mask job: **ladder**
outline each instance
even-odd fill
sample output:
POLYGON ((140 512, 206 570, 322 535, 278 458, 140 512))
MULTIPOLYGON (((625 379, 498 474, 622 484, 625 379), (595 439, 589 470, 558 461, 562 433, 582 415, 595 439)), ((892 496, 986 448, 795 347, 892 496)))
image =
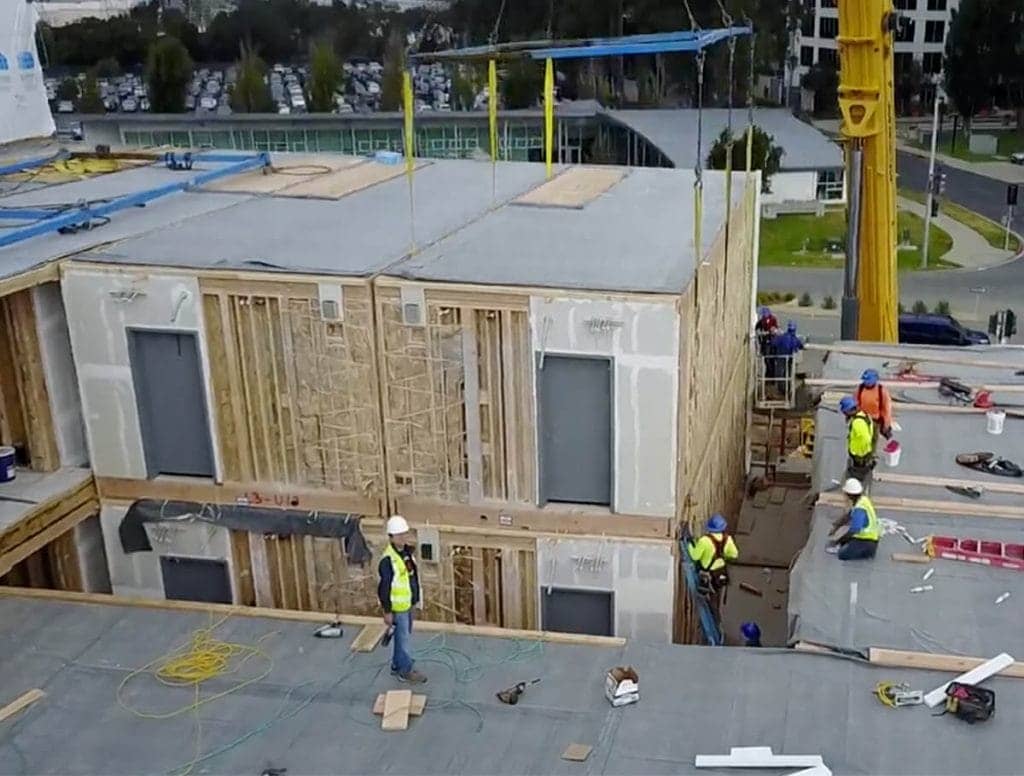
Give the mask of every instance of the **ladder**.
POLYGON ((927 539, 926 552, 931 557, 953 560, 1024 571, 1024 544, 945 536, 932 536, 927 539))

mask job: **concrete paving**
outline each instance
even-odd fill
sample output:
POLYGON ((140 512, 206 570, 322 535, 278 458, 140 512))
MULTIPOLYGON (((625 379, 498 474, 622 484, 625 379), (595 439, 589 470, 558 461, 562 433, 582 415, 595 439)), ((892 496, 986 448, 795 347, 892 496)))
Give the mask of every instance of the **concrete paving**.
MULTIPOLYGON (((939 215, 933 219, 933 224, 948 233, 952 241, 952 247, 940 258, 955 263, 964 268, 979 269, 997 265, 1012 259, 1016 254, 1012 251, 993 248, 982 235, 974 230, 940 211, 939 215)), ((924 219, 926 213, 926 206, 900 196, 897 201, 899 209, 907 211, 924 219)))

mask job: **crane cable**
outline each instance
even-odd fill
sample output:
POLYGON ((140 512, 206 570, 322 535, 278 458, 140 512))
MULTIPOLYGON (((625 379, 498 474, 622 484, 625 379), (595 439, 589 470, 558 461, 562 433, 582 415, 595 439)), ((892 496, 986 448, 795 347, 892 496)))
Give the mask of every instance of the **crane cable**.
MULTIPOLYGON (((702 156, 703 108, 703 96, 704 68, 706 56, 705 52, 702 48, 698 50, 696 58, 697 70, 697 150, 695 166, 694 195, 694 217, 693 234, 695 255, 700 261, 702 237, 701 229, 703 205, 702 156)), ((693 14, 688 0, 683 0, 685 10, 688 16, 691 29, 695 32, 699 32, 701 28, 693 14)))

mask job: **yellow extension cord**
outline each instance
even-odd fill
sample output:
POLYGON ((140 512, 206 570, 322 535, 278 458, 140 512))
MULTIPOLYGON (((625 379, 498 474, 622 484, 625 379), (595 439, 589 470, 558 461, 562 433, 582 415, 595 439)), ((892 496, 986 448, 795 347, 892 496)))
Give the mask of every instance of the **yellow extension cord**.
POLYGON ((196 629, 191 635, 188 643, 161 656, 128 674, 118 686, 116 697, 119 705, 133 715, 144 719, 167 720, 191 712, 195 715, 195 755, 189 763, 174 772, 180 776, 189 775, 201 754, 201 732, 199 710, 204 706, 263 680, 273 671, 274 659, 259 645, 274 633, 265 634, 253 645, 223 641, 212 634, 230 615, 226 615, 205 628, 196 629), (158 711, 141 709, 133 705, 124 695, 128 685, 142 675, 150 675, 160 683, 172 687, 194 687, 194 700, 190 703, 168 711, 158 711), (256 675, 239 681, 226 689, 202 698, 200 694, 202 684, 215 679, 236 674, 253 659, 266 661, 266 667, 256 675))

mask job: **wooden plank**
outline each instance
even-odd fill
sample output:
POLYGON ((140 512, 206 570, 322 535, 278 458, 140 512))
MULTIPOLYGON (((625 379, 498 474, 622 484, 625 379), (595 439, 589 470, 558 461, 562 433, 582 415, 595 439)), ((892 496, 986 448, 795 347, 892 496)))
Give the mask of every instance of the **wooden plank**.
POLYGON ((471 577, 473 608, 473 625, 488 624, 486 615, 485 586, 484 579, 485 575, 483 559, 481 555, 482 549, 478 547, 470 547, 471 554, 471 577))
POLYGON ((261 335, 264 331, 257 319, 262 317, 266 306, 264 297, 249 297, 248 334, 251 344, 248 355, 254 374, 254 410, 264 452, 266 467, 265 474, 258 479, 274 482, 286 482, 285 473, 280 471, 277 448, 280 446, 276 438, 276 428, 270 407, 273 391, 267 380, 267 372, 264 362, 265 343, 261 341, 261 335))
POLYGON ((17 544, 0 555, 0 575, 5 574, 19 563, 32 555, 87 518, 96 514, 99 509, 99 503, 91 499, 77 507, 26 540, 17 544))
MULTIPOLYGON (((408 712, 412 716, 420 716, 422 715, 426 705, 427 696, 420 694, 413 694, 408 712)), ((375 715, 383 714, 384 710, 386 693, 379 693, 376 698, 372 710, 375 715)))
POLYGON ((384 707, 382 714, 381 729, 391 731, 407 729, 412 696, 411 690, 398 690, 386 692, 384 707))
POLYGON ((502 549, 501 558, 501 575, 500 586, 502 594, 500 604, 502 611, 502 622, 504 626, 519 628, 527 627, 523 611, 522 590, 520 582, 521 570, 521 553, 516 547, 507 547, 502 549))
POLYGON ((332 612, 340 610, 340 604, 337 581, 331 552, 332 546, 338 544, 337 540, 316 537, 312 537, 314 560, 314 572, 312 576, 315 580, 317 598, 319 611, 332 612))
POLYGON ((350 646, 350 650, 354 652, 371 652, 375 650, 387 630, 387 626, 379 622, 371 625, 365 625, 350 646))
POLYGON ((807 343, 804 349, 815 351, 827 351, 864 356, 882 358, 895 362, 938 363, 999 369, 1012 372, 1019 367, 1003 362, 978 359, 957 358, 944 353, 937 352, 930 354, 923 352, 915 352, 914 357, 905 357, 896 353, 868 347, 864 348, 852 346, 848 343, 839 342, 830 344, 807 343))
MULTIPOLYGON (((909 511, 917 511, 944 515, 950 518, 968 516, 987 516, 1015 520, 1024 520, 1024 508, 1007 505, 988 505, 973 503, 965 503, 942 500, 930 500, 879 496, 871 498, 876 508, 909 511)), ((818 497, 817 504, 840 507, 848 507, 848 500, 843 494, 823 492, 818 497)))
POLYGON ((261 461, 261 450, 266 451, 256 426, 256 414, 253 409, 255 391, 251 374, 252 360, 252 345, 247 342, 244 308, 239 297, 230 297, 232 311, 233 337, 236 343, 239 358, 238 367, 240 378, 240 398, 243 407, 244 423, 241 427, 245 429, 252 463, 251 476, 255 481, 271 481, 261 461))
MULTIPOLYGON (((81 593, 19 587, 0 587, 0 596, 41 600, 63 601, 91 605, 129 606, 156 610, 210 613, 214 615, 226 615, 323 624, 323 613, 260 607, 240 607, 235 605, 176 600, 144 599, 97 593, 81 593)), ((446 633, 485 638, 493 638, 608 647, 623 647, 626 643, 626 638, 468 625, 423 620, 416 623, 416 629, 423 632, 446 633)), ((380 616, 341 615, 335 618, 344 625, 375 625, 381 623, 380 616)))
POLYGON ((924 554, 900 553, 892 553, 891 559, 896 562, 905 562, 921 564, 928 564, 932 562, 932 558, 924 554))
POLYGON ((526 365, 519 363, 516 358, 515 335, 512 319, 514 314, 509 311, 499 311, 501 350, 499 360, 501 379, 500 384, 505 458, 506 488, 505 497, 507 501, 520 502, 527 500, 526 494, 522 493, 520 474, 523 458, 522 451, 518 443, 521 435, 524 417, 518 409, 518 398, 517 383, 526 365))
POLYGON ((626 169, 615 167, 583 167, 573 166, 546 182, 514 199, 513 204, 518 205, 580 209, 609 190, 624 178, 627 173, 626 169))
MULTIPOLYGON (((871 647, 868 651, 868 659, 871 664, 887 667, 941 671, 959 674, 976 668, 987 662, 988 658, 971 657, 942 654, 937 654, 871 647)), ((999 672, 998 676, 1024 679, 1024 663, 1016 661, 999 672)))
POLYGON ((256 605, 256 596, 254 583, 252 557, 250 553, 249 534, 243 531, 232 530, 230 534, 232 557, 234 596, 234 601, 240 605, 251 606, 256 605))
POLYGON ((247 536, 250 552, 256 607, 273 607, 275 603, 273 584, 271 578, 266 545, 263 534, 253 533, 248 533, 247 536))
POLYGON ((464 369, 464 396, 468 478, 470 502, 478 502, 483 498, 482 479, 481 410, 480 399, 480 380, 477 338, 476 311, 467 307, 461 309, 462 333, 462 349, 464 369))
POLYGON ((219 295, 204 294, 202 300, 207 346, 209 357, 211 393, 213 397, 217 434, 216 442, 221 453, 222 479, 238 479, 244 476, 239 461, 242 452, 239 448, 241 419, 236 417, 233 410, 237 405, 236 398, 238 394, 233 389, 231 377, 235 365, 228 353, 226 342, 229 336, 223 328, 222 311, 226 303, 219 295))
POLYGON ((54 282, 60 280, 59 261, 50 261, 40 267, 7 277, 0 281, 0 297, 8 296, 48 282, 54 282))
POLYGON ((769 502, 772 504, 780 505, 785 502, 786 494, 785 490, 780 487, 773 487, 769 492, 769 502))
POLYGON ((593 749, 591 745, 576 743, 571 743, 561 755, 561 759, 576 762, 583 762, 587 760, 593 749))
MULTIPOLYGON (((303 181, 278 192, 276 196, 337 199, 388 181, 405 174, 405 165, 387 165, 372 161, 364 161, 364 163, 339 170, 303 181)), ((417 161, 415 165, 416 169, 426 166, 429 162, 417 161)))
POLYGON ((305 576, 307 608, 313 611, 323 611, 320 606, 316 560, 314 548, 314 537, 310 536, 301 536, 303 559, 303 566, 305 570, 305 576))
POLYGON ((877 482, 883 482, 940 487, 944 488, 948 486, 961 487, 974 487, 992 492, 1018 494, 1024 495, 1024 485, 999 481, 937 477, 902 474, 891 472, 880 471, 873 474, 873 480, 877 482))
POLYGON ((305 546, 304 541, 307 537, 292 534, 288 541, 288 547, 291 553, 291 567, 293 575, 296 603, 295 609, 311 610, 309 595, 309 577, 305 562, 305 546))
POLYGON ((5 721, 30 705, 45 697, 45 693, 41 690, 37 688, 26 692, 10 703, 0 709, 0 722, 5 721))
MULTIPOLYGON (((238 470, 232 473, 225 471, 223 479, 241 481, 255 479, 256 475, 250 445, 252 431, 243 405, 245 389, 241 372, 241 364, 234 320, 233 306, 230 297, 221 296, 219 304, 220 324, 219 329, 222 335, 226 358, 224 368, 231 394, 231 408, 235 438, 233 442, 237 454, 238 470)), ((215 375, 218 368, 214 367, 215 375)))
MULTIPOLYGON (((88 505, 95 511, 97 507, 96 490, 90 477, 72 488, 43 501, 17 521, 10 524, 0 533, 0 554, 15 549, 31 538, 38 535, 71 512, 88 505)), ((60 531, 52 537, 60 535, 60 531)))

